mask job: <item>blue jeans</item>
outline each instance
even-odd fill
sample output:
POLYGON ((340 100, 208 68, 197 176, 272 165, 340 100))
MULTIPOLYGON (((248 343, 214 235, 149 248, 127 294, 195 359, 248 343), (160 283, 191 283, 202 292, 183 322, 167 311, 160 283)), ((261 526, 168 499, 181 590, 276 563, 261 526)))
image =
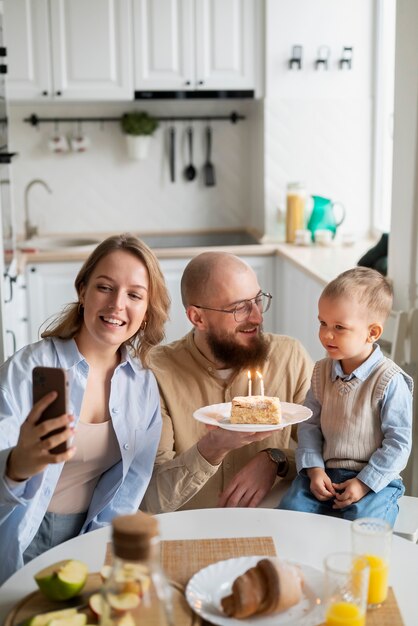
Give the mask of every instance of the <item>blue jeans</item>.
POLYGON ((86 518, 86 513, 64 514, 58 514, 47 511, 35 536, 23 554, 24 564, 28 563, 29 561, 53 547, 76 536, 78 536, 86 518))
MULTIPOLYGON (((299 474, 294 480, 278 506, 279 509, 292 510, 333 516, 348 520, 353 520, 364 517, 372 517, 384 519, 393 527, 399 511, 398 500, 403 494, 405 490, 402 480, 398 479, 393 480, 383 489, 377 493, 370 491, 360 500, 343 509, 336 510, 332 508, 334 498, 324 501, 317 500, 310 490, 310 480, 305 474, 299 474)), ((325 469, 333 483, 340 483, 357 476, 358 472, 341 469, 325 469)))

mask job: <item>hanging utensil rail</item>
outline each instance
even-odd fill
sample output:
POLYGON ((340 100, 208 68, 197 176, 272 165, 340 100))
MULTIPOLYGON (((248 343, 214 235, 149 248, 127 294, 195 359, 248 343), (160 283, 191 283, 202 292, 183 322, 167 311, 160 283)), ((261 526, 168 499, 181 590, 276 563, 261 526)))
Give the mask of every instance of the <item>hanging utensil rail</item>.
MULTIPOLYGON (((25 122, 30 124, 35 127, 43 123, 69 123, 74 122, 85 123, 96 122, 100 123, 111 122, 120 122, 121 117, 108 117, 104 116, 98 117, 86 117, 82 116, 70 117, 61 117, 57 116, 51 117, 39 117, 37 114, 33 114, 23 120, 25 122)), ((163 122, 173 122, 182 121, 186 122, 201 121, 205 122, 220 121, 228 121, 235 124, 246 117, 236 112, 232 112, 228 115, 207 115, 197 116, 193 115, 187 116, 156 116, 156 119, 163 122)))

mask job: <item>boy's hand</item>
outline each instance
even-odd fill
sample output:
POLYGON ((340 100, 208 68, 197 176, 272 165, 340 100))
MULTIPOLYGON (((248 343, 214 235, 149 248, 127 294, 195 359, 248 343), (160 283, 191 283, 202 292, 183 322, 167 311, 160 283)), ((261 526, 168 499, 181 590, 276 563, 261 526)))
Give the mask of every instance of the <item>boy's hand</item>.
POLYGON ((322 501, 327 500, 331 498, 336 496, 335 490, 331 480, 326 473, 323 468, 307 468, 307 474, 310 479, 310 489, 313 494, 318 500, 322 501))
POLYGON ((335 501, 333 505, 333 509, 342 509, 362 499, 370 490, 370 488, 357 478, 353 478, 339 484, 333 483, 334 490, 338 490, 335 495, 335 501))

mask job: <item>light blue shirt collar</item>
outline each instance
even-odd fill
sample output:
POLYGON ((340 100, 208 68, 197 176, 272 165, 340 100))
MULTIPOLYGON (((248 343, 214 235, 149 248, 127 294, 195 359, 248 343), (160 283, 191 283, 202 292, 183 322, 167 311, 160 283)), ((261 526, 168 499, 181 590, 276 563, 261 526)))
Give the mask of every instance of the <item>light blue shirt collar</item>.
POLYGON ((384 358, 379 345, 378 344, 374 344, 372 353, 363 363, 350 374, 345 374, 342 368, 340 360, 333 361, 332 365, 331 378, 334 383, 337 378, 348 381, 355 377, 363 381, 366 380, 369 375, 376 365, 379 362, 384 358))
MULTIPOLYGON (((84 369, 88 370, 88 364, 84 356, 79 351, 75 339, 67 340, 53 337, 52 340, 60 357, 61 365, 64 369, 68 370, 79 365, 84 369)), ((118 367, 128 365, 136 373, 144 369, 140 362, 132 357, 126 345, 122 345, 120 349, 121 357, 121 361, 118 367)))

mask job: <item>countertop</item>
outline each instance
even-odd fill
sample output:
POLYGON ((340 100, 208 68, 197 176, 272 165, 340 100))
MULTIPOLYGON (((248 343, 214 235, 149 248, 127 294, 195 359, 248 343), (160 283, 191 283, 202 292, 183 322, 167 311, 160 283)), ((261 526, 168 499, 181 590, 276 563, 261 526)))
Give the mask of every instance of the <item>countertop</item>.
MULTIPOLYGON (((375 244, 375 240, 369 239, 363 239, 349 246, 344 246, 336 242, 329 246, 312 245, 308 246, 301 246, 263 239, 261 243, 244 245, 195 246, 181 247, 152 247, 158 259, 173 259, 193 257, 205 250, 223 250, 241 256, 280 256, 292 263, 315 280, 324 285, 340 273, 356 265, 360 257, 375 244)), ((41 251, 19 252, 18 266, 20 271, 23 271, 26 265, 35 263, 82 262, 87 258, 93 248, 86 250, 79 250, 69 249, 41 251)), ((99 241, 107 237, 108 233, 96 235, 99 241)))

